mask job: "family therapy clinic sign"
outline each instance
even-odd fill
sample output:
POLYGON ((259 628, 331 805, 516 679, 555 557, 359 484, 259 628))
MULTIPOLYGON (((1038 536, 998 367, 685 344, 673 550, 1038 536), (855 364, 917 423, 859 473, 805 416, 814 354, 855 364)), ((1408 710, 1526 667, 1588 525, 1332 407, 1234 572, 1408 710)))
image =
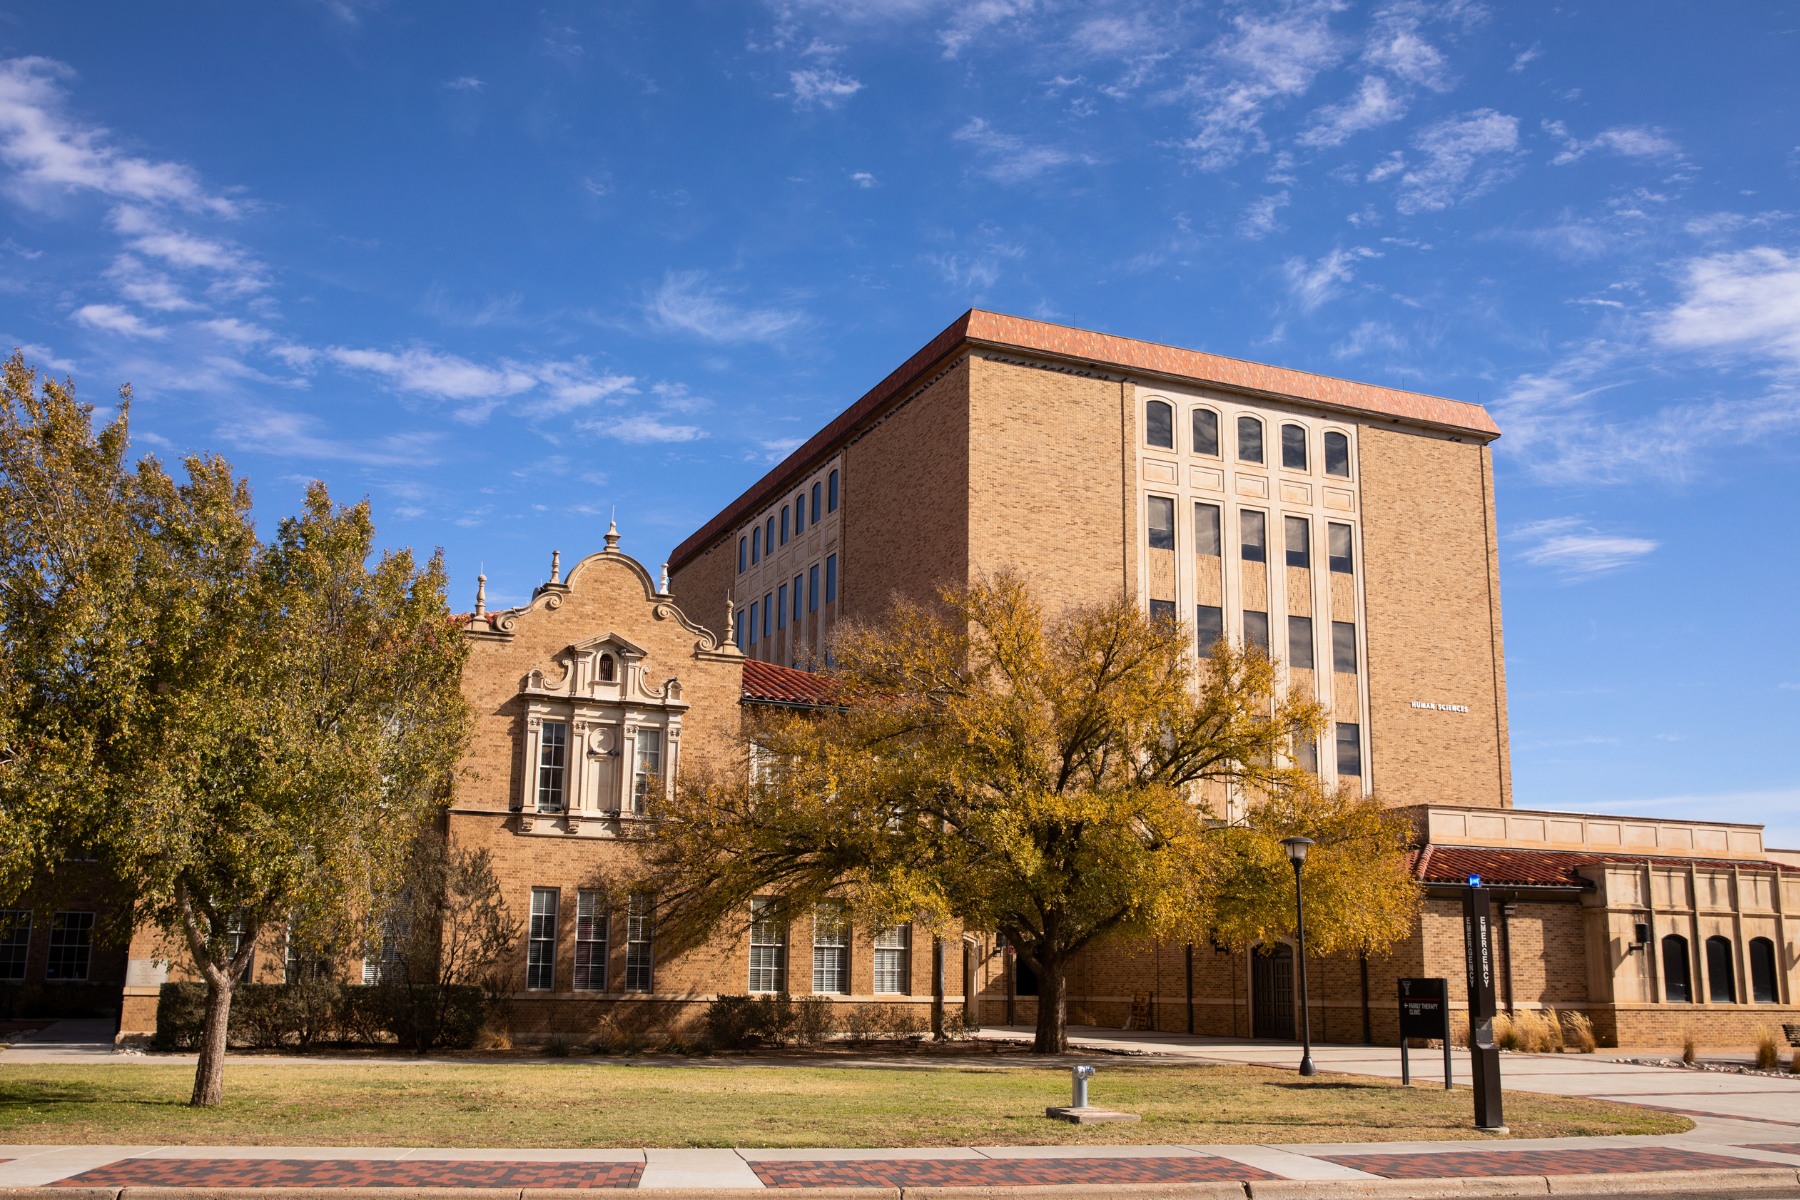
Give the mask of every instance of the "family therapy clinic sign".
POLYGON ((1478 875, 1470 875, 1463 899, 1470 1052, 1476 1128, 1499 1133, 1505 1131, 1498 1050, 1492 1033, 1496 1011, 1494 943, 1489 892, 1478 875))

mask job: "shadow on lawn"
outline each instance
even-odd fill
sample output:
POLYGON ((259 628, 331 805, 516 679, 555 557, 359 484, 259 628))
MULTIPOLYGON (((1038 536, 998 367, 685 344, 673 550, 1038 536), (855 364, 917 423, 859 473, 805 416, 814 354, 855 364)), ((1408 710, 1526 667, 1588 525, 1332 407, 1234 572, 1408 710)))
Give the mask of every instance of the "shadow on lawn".
POLYGON ((141 1096, 121 1097, 109 1094, 106 1089, 62 1082, 54 1083, 29 1081, 14 1083, 0 1082, 0 1122, 10 1117, 23 1117, 35 1110, 56 1106, 133 1107, 168 1108, 188 1108, 187 1102, 175 1097, 141 1096))

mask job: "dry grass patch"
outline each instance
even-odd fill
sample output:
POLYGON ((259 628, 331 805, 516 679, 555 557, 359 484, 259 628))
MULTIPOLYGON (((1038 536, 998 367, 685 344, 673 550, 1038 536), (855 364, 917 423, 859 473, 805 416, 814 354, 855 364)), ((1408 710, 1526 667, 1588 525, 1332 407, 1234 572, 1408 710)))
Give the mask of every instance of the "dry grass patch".
MULTIPOLYGON (((193 1070, 176 1065, 0 1066, 0 1142, 521 1147, 819 1147, 1132 1143, 1145 1144, 1422 1140, 1470 1137, 1471 1103, 1467 1089, 1403 1088, 1392 1081, 1329 1073, 1307 1081, 1285 1071, 1245 1066, 1103 1066, 1093 1090, 1095 1102, 1142 1114, 1141 1125, 1078 1127, 1048 1123, 1042 1108, 1067 1101, 1065 1067, 903 1069, 708 1065, 628 1065, 577 1060, 542 1064, 317 1064, 233 1062, 227 1067, 225 1103, 212 1111, 186 1108, 193 1070)), ((1671 1133, 1693 1127, 1685 1118, 1607 1102, 1514 1093, 1507 1096, 1507 1121, 1517 1137, 1671 1133)))

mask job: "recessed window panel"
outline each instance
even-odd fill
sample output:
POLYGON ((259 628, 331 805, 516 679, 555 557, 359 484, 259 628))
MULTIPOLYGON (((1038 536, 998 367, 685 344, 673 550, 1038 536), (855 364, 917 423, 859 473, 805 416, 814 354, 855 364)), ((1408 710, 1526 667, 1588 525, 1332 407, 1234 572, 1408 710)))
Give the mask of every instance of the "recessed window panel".
POLYGON ((1223 610, 1220 606, 1198 605, 1196 609, 1196 642, 1198 654, 1203 657, 1211 656, 1216 643, 1224 637, 1223 610))
POLYGON ((1664 991, 1664 1001, 1670 1003, 1692 1003, 1691 971, 1687 938, 1677 934, 1663 936, 1661 943, 1664 991))
POLYGON ((1217 457, 1219 453, 1219 416, 1214 410, 1203 408, 1195 408, 1192 413, 1191 421, 1192 429, 1192 449, 1195 454, 1217 457))
POLYGON ((821 495, 822 483, 815 482, 811 489, 811 521, 816 524, 819 520, 821 513, 821 495))
POLYGON ((1360 725, 1353 723, 1337 723, 1336 728, 1336 742, 1337 774, 1344 777, 1360 777, 1362 773, 1362 759, 1360 737, 1360 725))
POLYGON ((783 505, 780 516, 780 545, 786 545, 789 539, 790 511, 788 505, 783 505))
POLYGON ((1314 669, 1313 621, 1310 617, 1289 615, 1288 620, 1288 666, 1292 669, 1314 669))
POLYGON ((788 585, 784 583, 778 589, 776 626, 778 630, 785 630, 787 622, 788 585))
POLYGON ((1240 416, 1237 421, 1238 461, 1259 464, 1264 462, 1263 436, 1263 424, 1259 419, 1248 416, 1240 416))
POLYGON ((1305 471, 1308 467, 1308 456, 1307 433, 1304 427, 1296 424, 1284 424, 1281 428, 1281 442, 1282 464, 1283 468, 1305 471))
POLYGON ((1326 475, 1349 478, 1350 474, 1349 443, 1347 435, 1340 432, 1326 432, 1323 438, 1326 475))
POLYGON ((797 494, 793 503, 794 517, 794 532, 796 536, 803 532, 806 524, 806 501, 805 492, 797 494))
POLYGON ((748 546, 746 538, 740 537, 738 549, 738 563, 737 569, 740 574, 746 570, 748 561, 748 546))
POLYGON ((1332 641, 1333 669, 1335 673, 1357 674, 1358 664, 1356 628, 1354 623, 1334 621, 1332 625, 1332 641))
POLYGON ((1201 502, 1195 504, 1194 551, 1197 555, 1216 557, 1221 555, 1221 511, 1219 505, 1201 502))
POLYGON ((1173 550, 1175 543, 1174 520, 1174 500, 1164 497, 1152 496, 1148 498, 1147 513, 1148 546, 1151 550, 1160 549, 1173 550))
POLYGON ((834 469, 828 474, 827 493, 827 512, 836 512, 839 505, 839 472, 834 469))
POLYGON ((1246 647, 1254 647, 1267 654, 1270 648, 1270 639, 1269 618, 1266 611, 1247 610, 1243 613, 1244 639, 1246 647))
POLYGON ((1150 600, 1149 605, 1149 615, 1152 623, 1170 623, 1176 620, 1176 607, 1175 602, 1167 600, 1150 600))
POLYGON ((761 539, 762 531, 759 524, 751 533, 751 563, 754 565, 760 562, 761 552, 761 539))
POLYGON ((1260 511, 1243 508, 1240 512, 1240 532, 1241 558, 1245 561, 1266 563, 1267 553, 1266 515, 1260 511))
POLYGON ((1284 523, 1286 566, 1310 570, 1310 520, 1304 517, 1286 516, 1284 523))
POLYGON ((838 562, 836 554, 827 556, 825 564, 825 602, 830 603, 836 602, 838 589, 838 562))
POLYGON ((1708 994, 1710 1002, 1716 1004, 1730 1004, 1736 1002, 1736 997, 1733 946, 1729 939, 1716 935, 1707 938, 1705 944, 1707 971, 1708 994))
POLYGON ((1160 400, 1150 400, 1145 406, 1145 436, 1147 444, 1153 447, 1173 449, 1174 445, 1173 424, 1173 408, 1167 403, 1160 400))
POLYGON ((1352 529, 1350 525, 1331 521, 1328 525, 1328 544, 1329 570, 1334 573, 1353 573, 1354 566, 1352 529))

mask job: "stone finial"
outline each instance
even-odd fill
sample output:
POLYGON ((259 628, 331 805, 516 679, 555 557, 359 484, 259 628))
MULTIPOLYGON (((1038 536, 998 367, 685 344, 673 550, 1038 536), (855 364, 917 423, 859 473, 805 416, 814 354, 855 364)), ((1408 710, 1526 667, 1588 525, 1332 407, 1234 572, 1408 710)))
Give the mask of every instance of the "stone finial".
POLYGON ((605 550, 609 552, 617 552, 620 539, 615 519, 609 523, 609 528, 604 538, 605 550))
POLYGON ((736 611, 735 604, 728 593, 726 600, 726 623, 724 639, 726 643, 735 643, 736 637, 736 611))
POLYGON ((664 595, 670 595, 669 564, 665 562, 662 566, 659 587, 659 594, 664 595))
POLYGON ((479 574, 477 591, 473 613, 477 616, 485 615, 486 610, 485 589, 487 580, 485 574, 479 574))
POLYGON ((553 584, 560 584, 560 550, 553 550, 550 583, 553 584))

